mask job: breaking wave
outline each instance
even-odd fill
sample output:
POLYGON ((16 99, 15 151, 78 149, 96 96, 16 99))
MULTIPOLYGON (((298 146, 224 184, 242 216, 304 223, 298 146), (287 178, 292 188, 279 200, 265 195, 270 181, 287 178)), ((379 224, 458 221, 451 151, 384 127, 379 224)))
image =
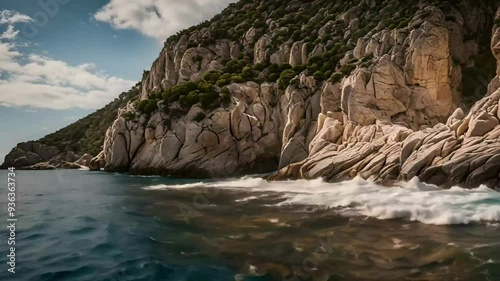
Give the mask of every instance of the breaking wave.
POLYGON ((455 187, 448 189, 442 189, 436 186, 419 182, 416 178, 411 181, 390 188, 378 185, 371 181, 358 178, 349 181, 338 183, 327 183, 321 180, 302 180, 282 182, 269 182, 261 178, 246 177, 241 179, 211 182, 203 182, 175 185, 158 185, 145 187, 146 190, 185 189, 196 188, 214 188, 236 190, 242 191, 246 197, 237 200, 242 201, 249 201, 261 198, 250 193, 258 192, 277 193, 285 200, 274 204, 278 206, 289 205, 316 206, 322 208, 333 208, 345 215, 359 215, 383 219, 403 219, 436 225, 465 224, 500 221, 500 193, 484 186, 471 190, 455 187))

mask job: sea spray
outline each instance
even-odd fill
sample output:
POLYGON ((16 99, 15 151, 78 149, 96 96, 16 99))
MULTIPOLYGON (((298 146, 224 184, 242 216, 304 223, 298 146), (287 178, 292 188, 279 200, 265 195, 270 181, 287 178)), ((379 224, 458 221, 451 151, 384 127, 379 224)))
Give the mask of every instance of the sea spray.
MULTIPOLYGON (((458 187, 443 189, 436 186, 423 183, 416 178, 406 183, 399 183, 392 187, 381 186, 372 181, 359 178, 339 183, 328 183, 321 180, 302 180, 279 182, 270 182, 261 178, 243 177, 245 178, 203 183, 203 182, 175 185, 159 185, 144 187, 147 190, 206 188, 216 188, 247 192, 272 193, 279 194, 284 200, 276 204, 280 206, 289 205, 296 205, 315 206, 319 208, 332 208, 345 215, 358 215, 372 217, 380 219, 403 219, 437 225, 464 224, 500 221, 500 193, 484 186, 474 189, 465 189, 458 187)), ((239 201, 250 201, 259 198, 254 195, 249 195, 239 201)))

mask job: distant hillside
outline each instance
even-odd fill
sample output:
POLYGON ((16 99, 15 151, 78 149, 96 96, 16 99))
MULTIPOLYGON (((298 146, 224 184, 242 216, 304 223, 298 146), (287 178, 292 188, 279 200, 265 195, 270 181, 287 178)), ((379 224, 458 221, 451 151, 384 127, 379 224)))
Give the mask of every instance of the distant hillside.
POLYGON ((110 127, 113 121, 117 118, 118 110, 130 101, 138 98, 139 91, 138 84, 127 92, 124 92, 117 98, 104 107, 66 127, 61 129, 54 133, 48 135, 37 141, 45 145, 57 147, 61 152, 71 151, 79 154, 88 153, 95 156, 101 151, 106 130, 110 127))

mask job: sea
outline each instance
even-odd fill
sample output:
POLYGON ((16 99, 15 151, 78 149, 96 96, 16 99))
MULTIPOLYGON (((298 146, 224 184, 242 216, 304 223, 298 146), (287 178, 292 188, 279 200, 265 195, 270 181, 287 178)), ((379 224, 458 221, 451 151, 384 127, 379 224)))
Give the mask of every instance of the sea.
POLYGON ((320 180, 304 181, 268 182, 259 175, 221 180, 200 180, 147 177, 78 170, 56 170, 52 171, 16 171, 15 224, 15 274, 8 271, 12 245, 7 245, 12 232, 8 227, 8 171, 0 171, 0 280, 124 281, 129 280, 205 281, 342 280, 500 280, 500 193, 485 187, 469 190, 456 187, 446 190, 414 180, 389 187, 358 178, 342 183, 327 183, 320 180))

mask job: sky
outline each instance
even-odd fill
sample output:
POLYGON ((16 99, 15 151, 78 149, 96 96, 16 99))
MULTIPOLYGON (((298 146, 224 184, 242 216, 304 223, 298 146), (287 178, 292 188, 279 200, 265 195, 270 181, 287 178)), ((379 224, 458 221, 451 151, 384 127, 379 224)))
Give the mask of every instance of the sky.
POLYGON ((139 81, 144 70, 148 70, 160 51, 166 38, 180 30, 211 18, 229 4, 232 0, 22 0, 0 0, 0 162, 17 143, 37 139, 68 125, 104 106, 139 81))

